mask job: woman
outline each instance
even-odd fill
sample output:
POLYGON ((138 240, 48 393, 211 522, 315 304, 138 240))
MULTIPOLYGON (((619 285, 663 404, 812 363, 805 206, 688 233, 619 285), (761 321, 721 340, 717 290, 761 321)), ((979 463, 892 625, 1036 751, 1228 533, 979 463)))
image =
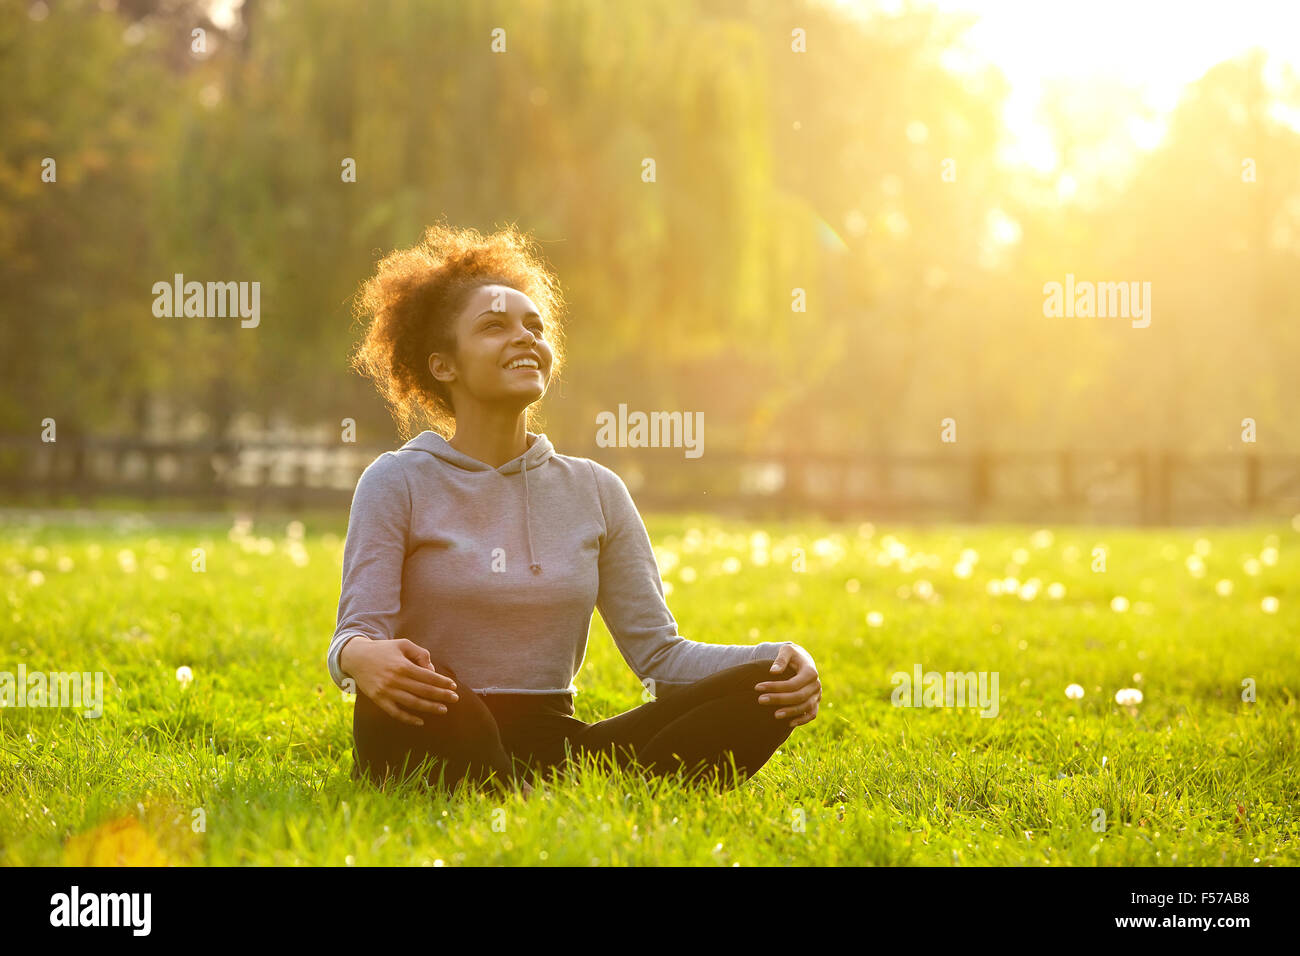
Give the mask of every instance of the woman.
POLYGON ((370 319, 352 366, 374 379, 405 435, 421 417, 435 426, 369 464, 357 483, 346 537, 339 613, 326 661, 335 684, 357 693, 354 715, 354 774, 378 782, 423 766, 427 781, 518 784, 526 796, 538 772, 558 767, 570 753, 608 753, 623 767, 707 777, 728 788, 759 768, 798 725, 816 718, 821 688, 812 657, 792 642, 730 647, 690 641, 678 636, 644 524, 618 474, 592 460, 556 453, 547 436, 526 430, 527 410, 541 399, 562 362, 558 283, 513 226, 489 237, 440 225, 428 228, 419 245, 387 255, 359 293, 358 312, 370 319), (623 714, 589 724, 575 718, 573 678, 582 664, 593 608, 599 610, 624 658, 655 699, 623 714))

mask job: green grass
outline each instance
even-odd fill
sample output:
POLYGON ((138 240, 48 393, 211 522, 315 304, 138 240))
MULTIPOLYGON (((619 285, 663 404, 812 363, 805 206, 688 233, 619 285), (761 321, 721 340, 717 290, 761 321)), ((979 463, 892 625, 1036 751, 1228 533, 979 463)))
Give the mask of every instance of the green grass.
MULTIPOLYGON (((351 702, 330 683, 323 660, 337 611, 344 516, 309 523, 295 564, 283 521, 258 521, 248 537, 232 536, 230 522, 132 527, 10 522, 0 529, 0 671, 105 671, 103 717, 54 708, 0 709, 0 864, 128 861, 188 864, 644 864, 761 865, 842 864, 1295 865, 1298 861, 1297 691, 1300 687, 1300 534, 1289 524, 1198 531, 1062 528, 1034 537, 1035 527, 874 528, 807 522, 748 524, 701 516, 647 517, 683 636, 713 643, 794 640, 816 657, 825 690, 821 713, 739 790, 721 793, 587 763, 526 799, 460 791, 444 797, 413 784, 385 793, 350 780, 351 702), (971 708, 895 708, 891 674, 924 670, 998 672, 999 713, 987 719, 971 708), (1034 598, 987 593, 990 578, 1041 579, 1034 598), (1210 543, 1203 577, 1192 576, 1185 561, 1200 538, 1210 543), (770 562, 751 561, 751 534, 770 535, 770 562), (1141 705, 1122 708, 1114 694, 1127 686, 1143 690, 1141 705), (952 573, 966 547, 979 554, 969 578, 952 573), (1105 573, 1090 568, 1097 545, 1107 548, 1105 573), (206 572, 190 570, 195 547, 206 549, 206 572), (805 550, 806 570, 793 571, 792 547, 805 550), (1278 557, 1244 571, 1272 543, 1278 557), (1241 700, 1246 677, 1255 680, 1257 701, 1241 700), (934 566, 905 566, 915 555, 933 555, 934 566), (1064 696, 1071 682, 1086 688, 1080 701, 1064 696), (118 555, 129 548, 136 570, 125 571, 118 555), (175 677, 182 664, 194 672, 188 687, 175 677), (930 581, 935 597, 918 596, 917 581, 930 581), (1063 598, 1045 595, 1052 581, 1065 585, 1063 598), (1275 614, 1260 606, 1266 595, 1279 599, 1275 614), (1227 597, 1214 588, 1225 577, 1234 583, 1227 597)), ((580 685, 577 716, 590 722, 638 705, 641 689, 596 616, 580 685)))

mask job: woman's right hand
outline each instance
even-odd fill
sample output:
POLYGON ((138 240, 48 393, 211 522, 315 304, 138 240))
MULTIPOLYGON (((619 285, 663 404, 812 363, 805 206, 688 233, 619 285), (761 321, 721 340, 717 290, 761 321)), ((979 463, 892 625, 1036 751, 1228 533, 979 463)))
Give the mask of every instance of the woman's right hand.
POLYGON ((358 691, 366 696, 391 717, 401 722, 416 726, 425 725, 420 715, 446 714, 447 705, 459 699, 455 691, 456 685, 451 677, 435 672, 427 649, 407 639, 373 640, 358 634, 345 644, 339 656, 339 668, 352 678, 358 691))

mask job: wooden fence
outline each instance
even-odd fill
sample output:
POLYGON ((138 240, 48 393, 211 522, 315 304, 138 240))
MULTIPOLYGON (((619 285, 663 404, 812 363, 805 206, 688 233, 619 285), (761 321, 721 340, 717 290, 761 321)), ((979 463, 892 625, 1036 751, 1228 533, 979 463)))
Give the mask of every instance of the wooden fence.
MULTIPOLYGON (((845 455, 779 453, 752 457, 715 451, 689 460, 681 449, 563 448, 565 454, 593 458, 620 473, 642 509, 693 510, 737 515, 790 517, 812 514, 840 520, 887 518, 903 520, 1036 520, 1154 524, 1287 517, 1300 513, 1300 455, 1269 455, 1252 452, 1194 456, 1163 450, 1027 452, 978 450, 967 452, 953 446, 933 453, 845 455)), ((174 442, 105 437, 63 438, 51 444, 27 437, 0 436, 0 491, 10 503, 48 504, 73 497, 84 506, 106 498, 185 500, 212 507, 234 504, 255 509, 340 508, 345 514, 360 471, 388 447, 261 441, 174 442)))

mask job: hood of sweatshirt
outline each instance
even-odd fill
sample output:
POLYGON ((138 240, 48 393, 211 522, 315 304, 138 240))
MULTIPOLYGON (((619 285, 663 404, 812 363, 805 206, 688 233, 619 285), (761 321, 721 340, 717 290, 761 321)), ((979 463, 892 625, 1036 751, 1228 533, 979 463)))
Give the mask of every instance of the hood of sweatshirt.
POLYGON ((496 472, 503 475, 520 474, 524 489, 524 522, 528 541, 530 568, 535 575, 543 571, 533 552, 528 487, 528 470, 541 466, 554 455, 554 447, 545 434, 526 433, 526 440, 532 442, 523 454, 495 468, 482 461, 473 458, 453 448, 441 434, 427 429, 404 444, 400 450, 414 450, 429 454, 447 466, 467 472, 496 472))

